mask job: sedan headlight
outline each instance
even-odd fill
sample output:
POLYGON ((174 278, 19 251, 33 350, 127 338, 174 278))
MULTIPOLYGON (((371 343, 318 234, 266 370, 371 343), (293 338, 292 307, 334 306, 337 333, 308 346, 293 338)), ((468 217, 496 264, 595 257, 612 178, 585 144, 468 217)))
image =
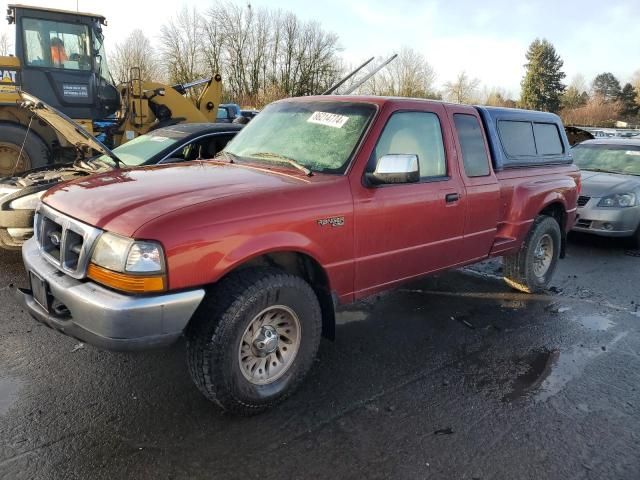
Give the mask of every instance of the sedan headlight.
POLYGON ((42 191, 21 197, 14 199, 16 200, 11 201, 9 205, 11 209, 16 210, 35 210, 46 190, 42 190, 42 191))
POLYGON ((637 199, 635 193, 623 193, 621 194, 615 194, 604 197, 600 200, 597 206, 599 207, 618 208, 623 208, 635 206, 637 199))
POLYGON ((88 270, 88 277, 95 281, 115 289, 131 293, 146 293, 166 290, 164 251, 159 243, 146 241, 136 241, 132 239, 107 232, 102 234, 96 244, 88 270))

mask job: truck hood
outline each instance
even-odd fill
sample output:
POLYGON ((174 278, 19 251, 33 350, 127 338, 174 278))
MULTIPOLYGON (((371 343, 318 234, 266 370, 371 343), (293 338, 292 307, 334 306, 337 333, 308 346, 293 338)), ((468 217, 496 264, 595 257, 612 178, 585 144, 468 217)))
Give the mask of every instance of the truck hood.
POLYGON ((214 202, 219 199, 239 195, 251 196, 258 192, 270 189, 281 195, 289 188, 312 182, 318 182, 335 177, 328 175, 316 175, 310 177, 257 168, 207 161, 170 165, 163 165, 114 171, 71 181, 52 188, 43 196, 43 201, 51 207, 85 223, 126 236, 133 236, 138 229, 148 222, 169 213, 204 202, 214 202))
POLYGON ((582 187, 581 194, 592 197, 601 197, 613 194, 633 192, 640 189, 640 176, 588 171, 589 170, 581 170, 582 187))

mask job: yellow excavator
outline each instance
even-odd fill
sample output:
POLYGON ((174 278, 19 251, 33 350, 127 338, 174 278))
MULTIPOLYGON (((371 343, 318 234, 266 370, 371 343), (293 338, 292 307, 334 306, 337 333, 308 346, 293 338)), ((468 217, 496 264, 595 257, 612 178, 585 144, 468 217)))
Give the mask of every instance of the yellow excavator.
POLYGON ((105 17, 100 15, 14 4, 8 6, 7 19, 10 24, 15 24, 15 56, 0 56, 0 178, 31 169, 67 160, 76 151, 68 141, 47 124, 38 120, 29 109, 22 108, 21 91, 31 93, 69 117, 108 146, 114 147, 157 128, 185 122, 215 122, 222 93, 221 76, 217 74, 209 78, 172 86, 140 79, 140 69, 132 68, 127 83, 116 85, 109 73, 104 47, 103 26, 107 25, 105 17), (197 97, 191 98, 187 95, 193 87, 201 90, 197 97))

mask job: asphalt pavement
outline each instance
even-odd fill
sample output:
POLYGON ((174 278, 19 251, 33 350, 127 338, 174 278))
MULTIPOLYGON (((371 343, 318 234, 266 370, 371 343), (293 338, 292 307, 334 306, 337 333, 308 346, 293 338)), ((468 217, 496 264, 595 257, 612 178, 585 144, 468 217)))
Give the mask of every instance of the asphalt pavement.
POLYGON ((37 324, 13 301, 13 286, 27 282, 17 253, 0 252, 0 479, 214 479, 362 478, 453 479, 640 479, 640 257, 627 255, 624 242, 574 236, 547 295, 527 295, 513 292, 500 280, 500 262, 496 260, 408 284, 397 290, 341 310, 336 342, 323 341, 318 359, 306 382, 290 400, 261 416, 244 419, 223 415, 200 395, 187 376, 183 342, 166 350, 129 354, 99 351, 37 324))

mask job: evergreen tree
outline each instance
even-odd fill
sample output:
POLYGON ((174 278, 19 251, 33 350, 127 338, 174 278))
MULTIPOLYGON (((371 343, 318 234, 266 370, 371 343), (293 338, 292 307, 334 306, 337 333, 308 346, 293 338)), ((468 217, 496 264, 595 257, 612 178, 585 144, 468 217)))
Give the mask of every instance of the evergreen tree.
POLYGON ((574 86, 569 86, 561 96, 561 104, 562 108, 574 109, 585 105, 586 101, 583 95, 586 92, 581 92, 574 86))
POLYGON ((609 102, 618 100, 621 94, 621 87, 617 78, 611 72, 606 72, 598 75, 594 78, 592 85, 593 92, 596 96, 600 96, 604 101, 609 102))
POLYGON ((522 88, 521 105, 525 108, 554 112, 559 110, 561 102, 561 96, 565 89, 565 85, 561 82, 566 76, 562 70, 563 62, 551 43, 546 40, 535 39, 530 45, 525 57, 528 62, 525 66, 527 70, 521 84, 522 88))
POLYGON ((627 83, 622 90, 619 98, 622 104, 621 115, 627 118, 634 117, 638 115, 640 110, 640 105, 636 104, 637 91, 631 83, 627 83))

